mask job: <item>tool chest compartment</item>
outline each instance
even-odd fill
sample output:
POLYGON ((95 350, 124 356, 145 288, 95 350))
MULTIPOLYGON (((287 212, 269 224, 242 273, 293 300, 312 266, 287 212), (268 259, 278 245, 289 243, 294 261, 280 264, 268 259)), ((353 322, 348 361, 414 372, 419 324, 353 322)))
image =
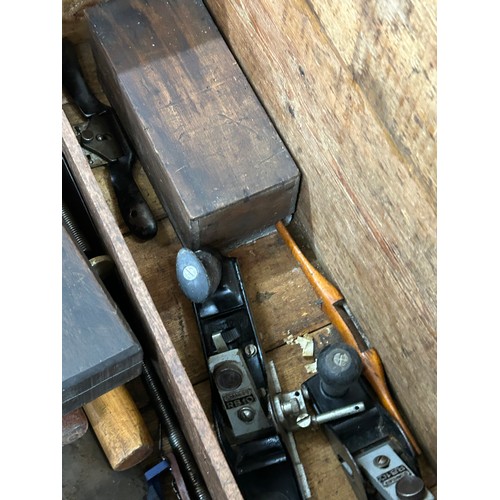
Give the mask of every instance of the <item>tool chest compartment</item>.
MULTIPOLYGON (((436 222, 435 161, 435 22, 433 5, 419 6, 388 15, 381 3, 364 10, 358 2, 312 2, 205 0, 204 5, 269 118, 302 177, 296 207, 289 230, 314 266, 339 287, 371 344, 380 354, 393 395, 421 448, 420 465, 426 487, 436 496, 436 327, 435 226, 436 222), (397 45, 394 33, 396 26, 407 45, 397 45)), ((184 246, 199 247, 179 229, 175 209, 167 211, 145 170, 139 148, 133 176, 157 224, 157 235, 145 241, 132 234, 122 215, 106 166, 91 167, 75 135, 75 128, 83 119, 71 97, 63 90, 63 148, 100 233, 142 320, 141 345, 154 362, 212 498, 240 498, 239 489, 214 432, 212 388, 194 307, 179 286, 176 270, 177 253, 184 246)), ((281 236, 274 230, 247 243, 224 238, 223 254, 237 260, 264 359, 274 363, 283 394, 297 389, 316 372, 315 355, 338 339, 338 332, 321 308, 321 302, 281 236)), ((357 498, 338 455, 321 426, 293 433, 312 499, 357 498)), ((112 105, 101 84, 88 28, 84 10, 71 10, 74 2, 63 1, 63 34, 74 43, 87 82, 99 101, 112 105)), ((172 11, 189 12, 194 2, 167 2, 172 11)), ((127 133, 141 141, 132 120, 125 125, 127 133)), ((254 235, 254 231, 243 228, 242 234, 254 235)), ((288 207, 283 216, 293 213, 288 207)), ((224 217, 215 224, 224 225, 224 217)))

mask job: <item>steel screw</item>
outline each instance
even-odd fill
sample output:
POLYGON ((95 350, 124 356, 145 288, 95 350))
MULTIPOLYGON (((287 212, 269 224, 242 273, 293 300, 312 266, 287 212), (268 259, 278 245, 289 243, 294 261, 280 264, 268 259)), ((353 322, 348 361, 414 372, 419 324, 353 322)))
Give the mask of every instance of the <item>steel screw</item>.
POLYGON ((336 365, 343 368, 343 367, 347 366, 351 359, 348 353, 344 352, 341 353, 339 352, 334 355, 333 360, 336 365))
POLYGON ((390 463, 390 458, 384 455, 380 455, 376 457, 375 457, 373 462, 375 466, 376 466, 383 469, 388 467, 390 463))
POLYGON ((94 139, 94 135, 92 131, 88 129, 86 129, 81 132, 81 137, 84 142, 89 142, 93 140, 94 139))
POLYGON ((423 500, 426 496, 426 492, 425 485, 421 478, 416 476, 412 476, 406 475, 397 482, 396 487, 396 494, 398 499, 407 500, 423 500))
POLYGON ((198 276, 198 272, 196 268, 191 265, 187 265, 183 270, 183 276, 186 280, 190 281, 194 280, 198 276))
POLYGON ((310 426, 312 422, 312 419, 310 415, 306 413, 305 413, 298 415, 296 419, 296 425, 301 428, 306 428, 310 426))
POLYGON ((309 392, 306 385, 304 383, 301 387, 301 391, 304 399, 309 400, 310 398, 309 392))
POLYGON ((244 349, 245 354, 248 358, 252 357, 257 354, 257 349, 255 345, 253 344, 248 344, 244 349))
POLYGON ((215 368, 214 375, 216 385, 222 390, 234 390, 238 388, 241 384, 243 380, 243 376, 241 371, 235 363, 231 362, 225 362, 215 368))
POLYGON ((255 412, 252 408, 248 407, 242 407, 238 412, 238 418, 244 422, 250 422, 254 419, 255 413, 255 412))

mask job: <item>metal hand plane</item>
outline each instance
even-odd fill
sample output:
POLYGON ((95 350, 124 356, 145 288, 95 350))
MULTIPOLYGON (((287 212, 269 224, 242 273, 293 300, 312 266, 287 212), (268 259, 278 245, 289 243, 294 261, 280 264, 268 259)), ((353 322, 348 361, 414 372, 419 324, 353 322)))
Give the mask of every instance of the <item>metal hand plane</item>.
POLYGON ((269 404, 269 395, 266 370, 262 350, 258 339, 236 259, 226 257, 205 249, 194 251, 184 248, 178 252, 176 267, 177 278, 183 292, 193 303, 205 357, 207 363, 212 393, 212 410, 217 436, 243 496, 249 499, 275 499, 302 500, 310 497, 309 486, 292 437, 287 435, 282 435, 276 427, 269 404))

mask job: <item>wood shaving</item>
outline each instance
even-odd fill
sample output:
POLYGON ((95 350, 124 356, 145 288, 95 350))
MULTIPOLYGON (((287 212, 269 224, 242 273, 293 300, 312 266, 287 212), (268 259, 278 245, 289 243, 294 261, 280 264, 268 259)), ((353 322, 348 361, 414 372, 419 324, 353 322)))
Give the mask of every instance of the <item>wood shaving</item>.
POLYGON ((284 342, 288 345, 296 344, 300 346, 302 350, 302 357, 314 357, 314 342, 312 336, 307 333, 302 336, 297 336, 296 338, 291 334, 284 338, 284 342))
POLYGON ((317 361, 313 361, 315 362, 305 365, 306 372, 310 374, 314 374, 317 373, 317 361))
POLYGON ((313 357, 314 353, 314 343, 312 339, 299 336, 295 339, 295 343, 299 345, 302 349, 302 356, 305 357, 313 357))

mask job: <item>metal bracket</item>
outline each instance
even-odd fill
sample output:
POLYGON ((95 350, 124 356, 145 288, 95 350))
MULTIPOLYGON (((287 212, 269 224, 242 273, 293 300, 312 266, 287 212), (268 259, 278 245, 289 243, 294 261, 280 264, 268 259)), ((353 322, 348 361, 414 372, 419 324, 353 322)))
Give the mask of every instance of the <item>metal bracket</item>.
POLYGON ((356 461, 367 477, 370 482, 375 488, 382 498, 389 500, 411 499, 412 500, 434 500, 434 496, 426 489, 422 480, 416 476, 413 472, 387 442, 379 446, 374 448, 356 457, 356 461))
POLYGON ((311 493, 304 468, 300 459, 293 434, 290 428, 293 428, 293 424, 290 424, 290 415, 294 415, 296 411, 302 413, 306 412, 305 402, 300 391, 296 391, 293 397, 288 394, 284 396, 285 401, 283 405, 280 398, 283 394, 274 362, 270 361, 267 366, 270 375, 269 396, 270 406, 276 428, 277 428, 290 453, 295 471, 299 481, 299 485, 304 498, 311 498, 311 493), (283 406, 288 404, 290 411, 283 411, 283 406))
MULTIPOLYGON (((89 164, 91 168, 104 167, 108 165, 109 161, 94 153, 82 147, 82 150, 86 157, 89 164)), ((79 137, 80 132, 84 129, 88 122, 84 122, 74 125, 73 124, 73 129, 77 138, 81 144, 79 137)))
POLYGON ((104 114, 91 116, 88 121, 74 125, 73 127, 77 138, 89 161, 92 168, 99 166, 104 166, 121 157, 124 153, 123 149, 120 145, 119 141, 115 136, 113 130, 113 119, 108 112, 102 113, 104 114))

